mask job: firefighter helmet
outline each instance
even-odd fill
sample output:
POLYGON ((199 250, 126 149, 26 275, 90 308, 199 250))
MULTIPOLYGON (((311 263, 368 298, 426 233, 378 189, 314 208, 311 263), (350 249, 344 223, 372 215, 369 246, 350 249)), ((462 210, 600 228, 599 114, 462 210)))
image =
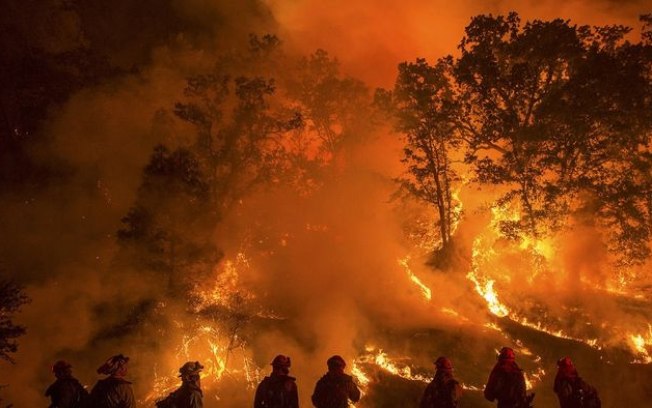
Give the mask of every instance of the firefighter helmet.
POLYGON ((277 355, 270 364, 274 367, 290 367, 291 365, 291 360, 289 356, 281 355, 277 355))

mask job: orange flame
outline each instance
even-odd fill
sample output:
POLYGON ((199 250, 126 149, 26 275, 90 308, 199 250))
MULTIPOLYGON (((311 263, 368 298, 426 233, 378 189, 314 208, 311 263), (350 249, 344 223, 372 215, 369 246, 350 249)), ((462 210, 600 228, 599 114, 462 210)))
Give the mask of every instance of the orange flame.
MULTIPOLYGON (((198 317, 190 323, 178 321, 176 325, 178 329, 184 332, 175 353, 171 358, 169 366, 178 367, 187 361, 200 360, 205 367, 201 374, 204 389, 212 389, 226 374, 242 376, 249 389, 259 382, 260 370, 251 362, 244 342, 238 337, 237 332, 230 332, 222 327, 222 322, 198 317), (228 360, 239 350, 242 354, 242 363, 235 363, 228 360)), ((237 254, 234 260, 227 260, 215 269, 215 279, 209 287, 196 287, 194 294, 197 301, 194 307, 194 313, 216 305, 228 311, 237 310, 243 306, 243 302, 252 301, 256 296, 239 286, 239 269, 252 267, 243 252, 237 254)), ((155 400, 166 396, 180 384, 176 372, 173 368, 165 375, 161 375, 155 366, 153 389, 145 398, 145 403, 150 403, 155 400)))
POLYGON ((652 325, 648 324, 648 332, 644 334, 630 334, 629 336, 630 342, 631 340, 630 346, 637 352, 639 357, 632 362, 639 363, 648 364, 652 363, 652 357, 650 354, 650 350, 652 350, 652 325))
POLYGON ((398 260, 399 265, 401 265, 405 270, 409 278, 420 290, 425 299, 429 301, 432 299, 432 294, 431 289, 424 284, 411 270, 409 266, 410 257, 409 255, 404 258, 398 260))

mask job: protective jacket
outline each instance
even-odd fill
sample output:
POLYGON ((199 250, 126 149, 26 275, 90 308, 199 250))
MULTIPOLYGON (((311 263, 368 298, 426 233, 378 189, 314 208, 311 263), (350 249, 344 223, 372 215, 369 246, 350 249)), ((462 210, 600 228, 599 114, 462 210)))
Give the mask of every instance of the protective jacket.
POLYGON ((176 408, 203 408, 203 394, 200 388, 196 385, 192 383, 184 382, 179 389, 174 392, 174 399, 176 408))
POLYGON ((559 371, 555 379, 554 391, 557 395, 560 403, 560 408, 601 408, 601 403, 596 389, 587 383, 580 377, 578 376, 576 371, 566 372, 559 371))
POLYGON ((360 392, 352 377, 343 373, 330 371, 317 382, 312 398, 313 405, 318 408, 347 408, 349 405, 348 401, 357 402, 360 398, 360 392))
POLYGON ((271 375, 264 378, 259 385, 256 391, 254 403, 254 408, 298 408, 298 392, 295 378, 287 375, 272 373, 271 375))
POLYGON ((523 408, 529 405, 527 401, 525 378, 523 373, 514 360, 499 360, 491 372, 487 383, 484 390, 484 395, 486 399, 492 402, 498 400, 497 408, 523 408))
POLYGON ((457 408, 458 406, 462 391, 460 384, 453 377, 451 371, 446 371, 438 370, 434 378, 429 384, 423 394, 419 408, 457 408))
POLYGON ((84 387, 80 384, 78 380, 72 377, 67 377, 63 378, 59 378, 52 384, 48 388, 45 393, 45 396, 51 398, 51 403, 49 408, 79 408, 85 403, 88 393, 84 387))
POLYGON ((136 406, 134 395, 130 382, 118 377, 108 377, 98 381, 91 391, 89 407, 96 408, 135 408, 136 406))

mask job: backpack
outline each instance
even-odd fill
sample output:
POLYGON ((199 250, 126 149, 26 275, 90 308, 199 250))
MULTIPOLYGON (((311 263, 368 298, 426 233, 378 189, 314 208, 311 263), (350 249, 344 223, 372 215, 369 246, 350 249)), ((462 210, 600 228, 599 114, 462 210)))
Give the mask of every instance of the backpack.
POLYGON ((327 375, 318 381, 318 385, 313 396, 313 404, 318 408, 339 408, 348 406, 348 389, 346 381, 346 378, 333 378, 327 375))
POLYGON ((290 406, 293 402, 291 395, 291 393, 295 388, 293 377, 286 376, 282 377, 266 377, 261 383, 259 387, 261 400, 265 407, 276 408, 282 408, 290 406))
POLYGON ((453 401, 452 394, 453 389, 458 383, 453 379, 449 379, 444 381, 437 381, 433 384, 431 396, 432 406, 439 408, 455 408, 457 405, 457 401, 453 401))
POLYGON ((601 408, 601 402, 597 392, 594 387, 591 386, 580 378, 579 377, 574 381, 566 381, 571 390, 569 400, 575 406, 585 408, 601 408))
POLYGON ((506 371, 501 373, 496 382, 494 392, 497 400, 517 404, 514 406, 527 408, 531 406, 532 401, 534 398, 534 394, 526 395, 525 385, 522 372, 520 371, 506 371))
MULTIPOLYGON (((99 380, 92 389, 86 405, 87 408, 110 408, 113 404, 111 395, 112 396, 116 395, 118 389, 125 385, 129 388, 131 383, 123 379, 119 378, 107 377, 107 378, 99 380)), ((131 390, 129 390, 130 394, 131 390)))
POLYGON ((177 392, 175 391, 173 392, 172 392, 166 397, 162 399, 156 401, 155 404, 156 408, 176 408, 177 406, 176 402, 177 392))
POLYGON ((584 408, 601 408, 601 401, 597 393, 597 391, 591 387, 590 391, 586 393, 585 392, 584 408))
POLYGON ((77 381, 75 381, 76 393, 76 400, 72 406, 74 408, 84 408, 88 406, 89 402, 90 396, 87 390, 77 381))
POLYGON ((89 396, 88 392, 76 378, 68 378, 59 380, 46 391, 46 396, 50 396, 53 400, 53 406, 57 406, 57 400, 59 403, 63 395, 66 395, 65 399, 70 402, 70 408, 84 408, 89 406, 88 400, 89 396))

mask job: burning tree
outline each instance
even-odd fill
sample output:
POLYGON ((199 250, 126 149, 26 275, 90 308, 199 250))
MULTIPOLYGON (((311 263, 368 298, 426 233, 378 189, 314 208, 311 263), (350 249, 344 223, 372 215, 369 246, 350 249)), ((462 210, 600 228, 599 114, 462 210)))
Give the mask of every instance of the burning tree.
MULTIPOLYGON (((240 208, 245 208, 249 196, 265 189, 283 188, 303 197, 322 185, 332 172, 324 171, 346 155, 348 141, 364 134, 366 118, 370 106, 367 89, 361 82, 340 74, 337 61, 321 50, 306 58, 289 59, 280 51, 280 43, 275 36, 253 37, 246 52, 222 55, 211 70, 188 78, 183 97, 174 107, 174 117, 163 112, 156 116, 162 126, 178 126, 191 137, 172 141, 176 147, 161 145, 155 149, 143 173, 143 179, 134 205, 124 218, 119 237, 122 250, 118 256, 126 265, 144 270, 144 276, 155 275, 167 290, 138 313, 139 327, 132 327, 133 331, 145 331, 149 320, 160 318, 171 341, 181 343, 177 356, 198 354, 213 362, 210 371, 217 380, 226 371, 232 354, 243 352, 244 372, 248 382, 255 381, 254 370, 247 347, 251 321, 278 319, 275 314, 263 309, 238 281, 238 272, 249 268, 246 253, 271 252, 277 248, 260 249, 266 245, 285 245, 269 239, 273 229, 282 227, 269 220, 254 219, 245 221, 244 231, 236 231, 231 240, 241 243, 238 255, 222 253, 215 239, 215 231, 227 215, 236 217, 240 208), (171 298, 184 299, 177 304, 171 298)), ((155 395, 167 388, 167 376, 156 379, 155 395)))
POLYGON ((271 100, 276 90, 275 79, 259 76, 253 67, 271 59, 279 42, 274 36, 266 36, 262 40, 252 36, 250 53, 243 60, 227 55, 218 63, 213 71, 188 78, 184 101, 176 104, 173 114, 193 130, 194 136, 190 143, 171 150, 163 145, 156 148, 146 169, 136 204, 123 220, 125 226, 118 235, 122 243, 139 245, 148 254, 149 264, 155 269, 173 272, 177 269, 176 278, 182 278, 189 267, 196 266, 209 271, 220 255, 211 242, 210 235, 217 223, 241 197, 262 183, 272 181, 281 171, 282 136, 303 124, 298 114, 283 107, 271 106, 271 100))
POLYGON ((304 133, 313 134, 317 137, 312 143, 316 151, 315 156, 315 162, 322 166, 326 166, 331 162, 343 151, 343 147, 352 140, 359 140, 367 134, 370 112, 368 90, 366 85, 361 81, 341 74, 338 60, 329 56, 326 51, 319 49, 313 54, 300 60, 294 72, 294 76, 288 79, 287 83, 288 93, 306 123, 304 133))
POLYGON ((272 106, 270 101, 276 93, 276 79, 260 75, 256 70, 247 73, 259 64, 264 65, 269 63, 279 43, 275 36, 266 36, 261 40, 252 36, 250 56, 244 61, 235 62, 237 67, 229 67, 233 62, 226 60, 218 64, 214 72, 189 78, 186 90, 187 102, 176 103, 175 115, 195 128, 197 137, 193 147, 197 154, 201 168, 207 178, 211 200, 216 204, 216 208, 225 209, 259 183, 272 180, 275 176, 279 157, 283 150, 282 139, 288 132, 304 125, 299 113, 280 105, 272 106), (244 64, 244 73, 238 73, 237 63, 244 64))
POLYGON ((543 162, 547 154, 545 134, 539 114, 540 108, 546 100, 565 81, 568 64, 575 55, 578 40, 574 34, 574 30, 561 21, 528 23, 524 30, 520 32, 520 20, 514 12, 507 17, 478 16, 472 20, 460 45, 462 55, 455 66, 455 76, 459 86, 461 102, 463 109, 459 123, 468 143, 467 161, 475 166, 477 177, 480 182, 509 186, 509 191, 501 198, 502 203, 517 200, 525 210, 521 221, 525 224, 516 226, 535 236, 539 234, 539 222, 547 218, 556 208, 552 205, 560 194, 545 194, 549 191, 562 192, 558 189, 546 189, 546 167, 543 162))
POLYGON ((414 63, 403 63, 399 65, 399 73, 392 93, 378 96, 391 99, 391 110, 396 121, 395 128, 405 136, 404 156, 402 160, 407 166, 407 175, 399 180, 403 188, 425 202, 435 206, 438 216, 437 221, 442 250, 446 250, 451 242, 454 224, 459 220, 458 201, 453 194, 454 185, 461 179, 453 167, 453 154, 463 145, 456 123, 458 105, 451 77, 451 65, 452 59, 440 59, 434 66, 429 65, 425 59, 419 59, 414 63))
POLYGON ((595 27, 573 26, 563 20, 529 22, 522 26, 517 15, 513 13, 506 17, 479 16, 473 19, 460 46, 462 54, 456 65, 456 77, 464 110, 459 124, 468 141, 467 161, 474 165, 479 181, 508 186, 508 191, 499 201, 503 203, 516 201, 523 210, 523 216, 511 227, 535 236, 568 224, 570 216, 578 215, 588 208, 597 216, 597 224, 605 229, 614 249, 629 261, 645 259, 648 255, 647 242, 650 237, 651 215, 645 210, 649 197, 650 173, 649 148, 652 120, 650 105, 650 45, 628 43, 624 37, 631 29, 620 26, 595 27))

